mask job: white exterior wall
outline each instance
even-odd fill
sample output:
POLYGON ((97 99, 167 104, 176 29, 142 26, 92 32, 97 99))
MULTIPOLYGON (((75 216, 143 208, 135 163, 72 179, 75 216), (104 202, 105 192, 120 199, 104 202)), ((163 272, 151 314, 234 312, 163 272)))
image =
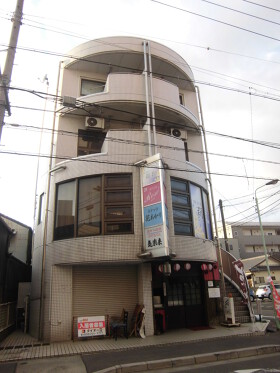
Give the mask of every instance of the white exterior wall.
MULTIPOLYGON (((51 178, 48 211, 44 281, 44 340, 66 340, 71 338, 72 308, 72 266, 81 264, 108 263, 117 263, 138 264, 138 281, 139 303, 144 303, 146 310, 146 335, 153 335, 153 313, 151 279, 152 281, 151 264, 144 264, 138 257, 142 249, 142 215, 140 177, 140 169, 132 164, 149 157, 147 130, 112 130, 106 127, 107 135, 101 153, 81 157, 77 157, 77 137, 78 129, 85 129, 85 117, 65 115, 58 118, 57 129, 74 133, 71 137, 59 133, 56 138, 55 155, 66 156, 74 159, 65 161, 56 160, 56 167, 65 165, 65 168, 51 173, 51 178), (100 175, 109 173, 133 173, 134 234, 81 237, 53 241, 53 235, 55 212, 55 190, 58 183, 86 176, 100 175), (124 142, 113 141, 121 138, 124 142), (135 145, 134 140, 140 144, 135 145)), ((202 152, 189 154, 190 163, 185 161, 184 141, 165 134, 157 134, 158 152, 162 154, 163 160, 168 166, 166 170, 167 203, 169 213, 171 250, 176 252, 178 260, 216 261, 216 250, 212 241, 188 236, 175 236, 173 224, 170 177, 175 177, 191 181, 207 190, 201 133, 188 130, 187 148, 202 152)), ((144 79, 142 75, 134 74, 112 74, 107 77, 98 73, 85 71, 81 69, 64 69, 60 95, 80 97, 80 78, 106 80, 105 92, 84 97, 82 101, 95 102, 112 102, 125 99, 133 103, 138 101, 145 104, 144 87, 144 79)), ((179 89, 173 84, 162 79, 153 78, 155 104, 166 110, 177 113, 186 119, 191 118, 194 122, 199 121, 195 91, 183 91, 189 109, 184 108, 179 102, 179 89)), ((35 335, 38 330, 38 313, 40 296, 43 238, 44 240, 44 222, 37 227, 33 255, 33 277, 31 303, 31 329, 35 335)), ((78 47, 72 54, 83 56, 93 53, 116 50, 122 50, 128 46, 143 54, 142 45, 133 43, 134 38, 122 38, 122 46, 90 42, 78 47)), ((192 74, 186 62, 174 52, 156 42, 157 47, 155 54, 176 64, 192 78, 192 74)), ((117 125, 125 127, 130 125, 119 121, 117 125)), ((38 196, 43 191, 38 190, 38 196)))

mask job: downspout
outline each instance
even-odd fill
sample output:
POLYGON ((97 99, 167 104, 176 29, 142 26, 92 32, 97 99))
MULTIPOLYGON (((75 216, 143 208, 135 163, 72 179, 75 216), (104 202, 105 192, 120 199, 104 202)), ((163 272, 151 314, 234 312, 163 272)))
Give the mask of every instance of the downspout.
POLYGON ((52 165, 53 152, 54 142, 54 138, 56 118, 57 101, 59 85, 60 78, 61 64, 64 61, 60 61, 59 64, 57 83, 56 92, 56 98, 54 108, 53 122, 52 131, 51 144, 49 164, 48 176, 46 200, 45 217, 44 222, 43 245, 42 259, 41 274, 41 287, 40 298, 39 321, 39 340, 43 340, 43 333, 44 311, 44 298, 45 290, 44 286, 45 278, 45 273, 46 251, 47 244, 48 222, 49 201, 50 193, 50 185, 52 165))
POLYGON ((151 52, 150 47, 150 43, 148 40, 147 44, 148 48, 149 64, 149 69, 150 93, 151 101, 152 115, 152 119, 153 135, 154 153, 155 154, 157 154, 157 142, 156 131, 155 112, 154 104, 153 89, 153 82, 152 65, 151 52))
POLYGON ((147 42, 145 41, 143 42, 144 58, 144 72, 143 72, 145 79, 145 87, 146 105, 147 117, 146 124, 148 136, 149 158, 150 157, 152 156, 151 139, 150 117, 150 111, 149 96, 148 81, 147 62, 147 55, 146 46, 147 42))
POLYGON ((195 87, 197 94, 198 99, 200 116, 200 120, 201 124, 200 127, 202 131, 202 135, 204 144, 206 161, 207 169, 206 173, 207 175, 207 180, 209 184, 210 188, 211 201, 213 214, 217 244, 218 250, 218 260, 219 266, 221 270, 221 297, 222 299, 221 304, 221 308, 223 312, 223 316, 225 320, 225 316, 224 305, 223 299, 226 295, 225 283, 224 278, 224 274, 222 258, 221 253, 221 248, 218 234, 217 221, 215 209, 214 195, 213 192, 211 174, 210 169, 210 165, 209 161, 207 144, 205 130, 203 115, 201 102, 200 91, 198 86, 195 86, 195 87))

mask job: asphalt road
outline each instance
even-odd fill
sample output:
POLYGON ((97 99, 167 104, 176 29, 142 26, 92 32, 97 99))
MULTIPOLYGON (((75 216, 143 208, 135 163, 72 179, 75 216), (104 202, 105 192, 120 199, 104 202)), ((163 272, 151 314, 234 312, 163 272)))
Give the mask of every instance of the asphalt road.
MULTIPOLYGON (((184 372, 193 373, 209 373, 210 370, 216 373, 234 373, 238 371, 247 370, 258 369, 261 371, 255 373, 263 373, 267 372, 280 373, 280 356, 273 354, 274 355, 261 356, 250 358, 237 359, 239 361, 233 361, 233 360, 225 362, 213 363, 200 365, 195 368, 190 368, 186 367, 182 368, 166 370, 161 371, 161 373, 186 373, 184 372)), ((245 372, 248 373, 248 371, 245 372)))
POLYGON ((174 357, 187 356, 236 349, 266 345, 280 344, 280 332, 278 331, 274 333, 268 333, 262 336, 239 336, 227 338, 222 338, 197 342, 172 344, 168 345, 148 347, 124 351, 115 351, 82 355, 82 359, 88 372, 92 372, 106 368, 114 365, 145 361, 165 359, 174 357))
MULTIPOLYGON (((53 358, 24 360, 17 362, 0 364, 0 373, 51 373, 55 372, 80 373, 91 373, 102 369, 120 364, 125 364, 146 361, 166 359, 174 357, 188 356, 221 351, 266 345, 280 345, 280 331, 276 332, 258 336, 240 336, 208 340, 197 342, 178 343, 174 344, 160 346, 146 347, 122 351, 110 351, 63 357, 53 358)), ((226 363, 212 364, 205 366, 199 365, 198 367, 187 371, 200 372, 208 372, 211 370, 216 373, 224 373, 235 372, 231 369, 240 369, 246 366, 253 367, 261 367, 255 364, 255 359, 251 360, 247 359, 249 366, 245 361, 238 359, 226 363)), ((263 355, 256 363, 264 363, 263 367, 280 367, 280 360, 279 354, 273 356, 267 360, 267 356, 263 355)), ((187 372, 186 367, 179 372, 187 372)), ((175 373, 175 369, 171 371, 175 373)))

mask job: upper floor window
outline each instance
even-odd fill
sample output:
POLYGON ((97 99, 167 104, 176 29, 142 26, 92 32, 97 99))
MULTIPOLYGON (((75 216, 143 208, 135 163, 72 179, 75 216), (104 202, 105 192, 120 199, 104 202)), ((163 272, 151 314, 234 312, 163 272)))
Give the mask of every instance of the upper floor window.
POLYGON ((133 205, 132 174, 120 174, 116 175, 105 175, 83 178, 57 185, 56 213, 55 218, 54 240, 104 234, 116 234, 133 233, 133 205))
POLYGON ((81 96, 85 96, 87 95, 99 93, 104 91, 105 87, 105 82, 92 80, 82 79, 81 82, 81 96))
POLYGON ((172 205, 173 209, 174 233, 180 235, 193 235, 200 238, 205 238, 212 239, 212 232, 209 207, 208 202, 208 196, 204 190, 198 186, 188 182, 188 181, 172 178, 171 182, 172 205))
POLYGON ((91 130, 78 130, 78 156, 82 156, 84 155, 100 153, 106 136, 106 133, 101 131, 91 130))
POLYGON ((38 214, 37 222, 38 226, 42 221, 43 217, 43 207, 44 193, 42 193, 39 198, 38 214))
POLYGON ((184 107, 184 95, 180 93, 179 95, 179 99, 180 105, 183 105, 184 107))

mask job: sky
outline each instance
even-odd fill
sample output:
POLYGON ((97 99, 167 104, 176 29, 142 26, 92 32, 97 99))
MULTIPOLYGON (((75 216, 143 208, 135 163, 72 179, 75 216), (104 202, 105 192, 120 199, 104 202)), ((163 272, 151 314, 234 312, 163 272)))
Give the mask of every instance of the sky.
MULTIPOLYGON (((10 94, 11 116, 6 116, 0 144, 0 212, 33 228, 37 169, 41 125, 51 128, 53 117, 51 112, 54 108, 54 101, 44 99, 44 93, 55 94, 59 61, 75 46, 92 39, 118 35, 141 37, 159 42, 174 50, 184 58, 193 71, 196 83, 200 90, 217 220, 221 220, 219 200, 223 201, 225 220, 229 222, 257 221, 254 194, 255 190, 273 179, 280 179, 280 90, 279 86, 280 78, 280 5, 278 0, 215 0, 211 1, 201 0, 101 0, 81 0, 77 3, 66 0, 24 0, 23 17, 13 69, 10 94), (49 86, 44 78, 47 74, 49 86), (38 96, 35 92, 43 92, 38 96)), ((280 181, 278 185, 261 187, 257 193, 263 222, 280 222, 280 181)), ((0 4, 0 65, 3 72, 12 24, 11 19, 16 6, 15 0, 0 4)), ((41 154, 48 154, 48 147, 44 147, 41 154)))

